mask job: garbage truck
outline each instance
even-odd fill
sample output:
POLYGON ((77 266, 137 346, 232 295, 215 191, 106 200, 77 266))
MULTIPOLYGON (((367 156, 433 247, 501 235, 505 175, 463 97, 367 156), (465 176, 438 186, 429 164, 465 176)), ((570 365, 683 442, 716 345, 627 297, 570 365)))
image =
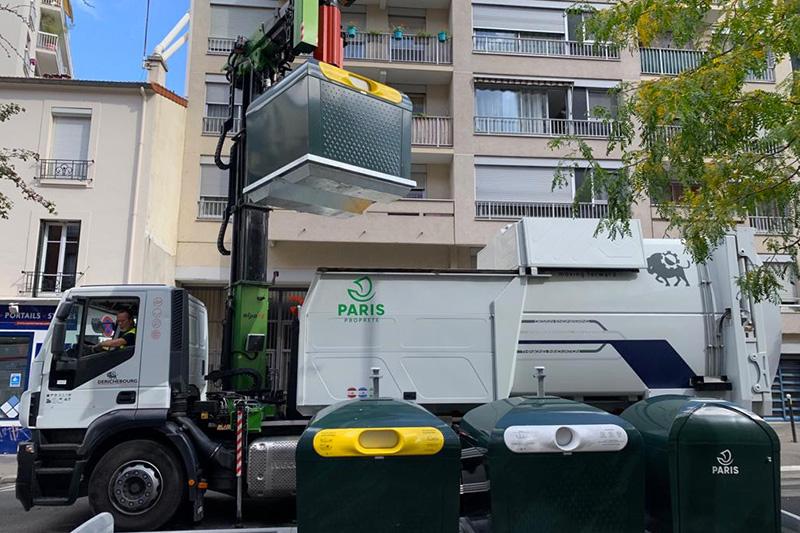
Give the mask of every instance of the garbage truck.
MULTIPOLYGON (((582 406, 581 401, 621 408, 644 398, 670 393, 710 396, 764 413, 770 410, 770 385, 776 371, 780 338, 778 308, 769 302, 755 303, 740 293, 735 279, 760 264, 751 233, 744 229, 726 237, 707 263, 693 263, 678 240, 644 239, 635 222, 627 238, 594 237, 599 220, 525 219, 504 229, 478 256, 476 269, 467 271, 319 270, 306 299, 297 312, 298 348, 284 364, 271 363, 267 352, 269 285, 266 266, 268 218, 273 207, 342 217, 360 214, 371 204, 402 198, 410 189, 411 102, 403 93, 341 68, 342 33, 338 1, 293 0, 249 39, 238 39, 226 65, 232 96, 240 89, 246 112, 225 164, 220 151, 236 117, 227 117, 220 134, 216 164, 230 172, 229 193, 217 247, 231 264, 222 352, 222 368, 210 369, 206 307, 184 289, 165 285, 89 286, 70 289, 62 297, 40 351, 31 362, 29 382, 19 408, 21 423, 31 431, 31 440, 19 445, 16 495, 24 507, 70 505, 85 495, 94 511, 112 513, 117 530, 154 530, 186 510, 196 522, 204 516, 204 496, 208 490, 237 495, 237 517, 241 517, 241 499, 296 498, 299 530, 457 531, 459 516, 474 511, 465 495, 487 493, 492 483, 469 462, 482 458, 481 438, 495 446, 507 436, 513 453, 554 453, 566 457, 615 452, 635 462, 640 441, 627 422, 582 406), (488 410, 513 413, 515 425, 501 430, 480 416, 466 417, 472 432, 457 425, 468 412, 535 391, 534 369, 546 367, 549 390, 572 400, 529 402, 488 410), (541 405, 550 414, 536 423, 527 417, 541 405), (491 439, 480 437, 490 425, 498 432, 491 439), (292 62, 302 54, 312 54, 301 66, 292 62), (379 508, 399 501, 406 502, 384 512, 379 508)), ((534 518, 558 504, 537 497, 535 510, 520 501, 505 507, 534 518)))

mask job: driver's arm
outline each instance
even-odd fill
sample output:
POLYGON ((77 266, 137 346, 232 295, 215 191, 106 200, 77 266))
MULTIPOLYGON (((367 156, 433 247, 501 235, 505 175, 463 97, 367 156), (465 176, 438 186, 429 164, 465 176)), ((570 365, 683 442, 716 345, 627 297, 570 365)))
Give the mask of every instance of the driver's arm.
POLYGON ((122 337, 120 338, 107 340, 101 342, 96 345, 97 348, 118 348, 127 346, 127 341, 122 337))

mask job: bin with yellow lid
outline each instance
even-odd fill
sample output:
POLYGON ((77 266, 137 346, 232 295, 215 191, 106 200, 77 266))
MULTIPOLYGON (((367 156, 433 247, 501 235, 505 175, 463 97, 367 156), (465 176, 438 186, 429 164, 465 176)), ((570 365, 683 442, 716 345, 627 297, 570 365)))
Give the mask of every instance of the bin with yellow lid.
POLYGON ((437 417, 415 404, 406 401, 387 399, 365 399, 341 402, 320 411, 300 438, 297 449, 297 514, 301 533, 342 531, 431 533, 436 532, 458 532, 460 477, 460 444, 456 433, 437 417))
POLYGON ((247 129, 246 157, 247 163, 244 191, 249 201, 271 206, 331 216, 349 216, 362 213, 375 202, 386 203, 406 196, 415 183, 411 179, 411 147, 412 105, 408 97, 395 89, 335 66, 310 59, 251 103, 246 113, 247 129))

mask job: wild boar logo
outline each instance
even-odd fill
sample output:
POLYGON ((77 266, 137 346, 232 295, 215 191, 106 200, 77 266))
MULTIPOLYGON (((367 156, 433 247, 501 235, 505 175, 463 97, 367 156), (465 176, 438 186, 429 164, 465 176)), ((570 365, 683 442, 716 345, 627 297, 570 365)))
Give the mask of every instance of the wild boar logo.
POLYGON ((685 265, 681 264, 676 253, 669 251, 662 253, 654 253, 647 259, 648 273, 653 274, 658 282, 670 286, 677 286, 682 280, 686 287, 690 286, 685 274, 685 269, 689 268, 691 264, 688 260, 685 265), (674 285, 669 282, 672 277, 676 279, 674 285))

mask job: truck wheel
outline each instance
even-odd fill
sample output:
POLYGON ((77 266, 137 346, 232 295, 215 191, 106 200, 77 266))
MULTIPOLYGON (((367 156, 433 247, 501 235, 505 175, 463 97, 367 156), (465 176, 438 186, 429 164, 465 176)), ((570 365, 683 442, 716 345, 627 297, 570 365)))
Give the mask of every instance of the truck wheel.
POLYGON ((113 515, 116 529, 121 531, 140 530, 156 530, 171 520, 184 501, 185 485, 184 473, 173 453, 162 445, 148 440, 136 440, 117 445, 106 453, 98 462, 89 480, 88 494, 91 507, 95 513, 108 512, 113 515))

